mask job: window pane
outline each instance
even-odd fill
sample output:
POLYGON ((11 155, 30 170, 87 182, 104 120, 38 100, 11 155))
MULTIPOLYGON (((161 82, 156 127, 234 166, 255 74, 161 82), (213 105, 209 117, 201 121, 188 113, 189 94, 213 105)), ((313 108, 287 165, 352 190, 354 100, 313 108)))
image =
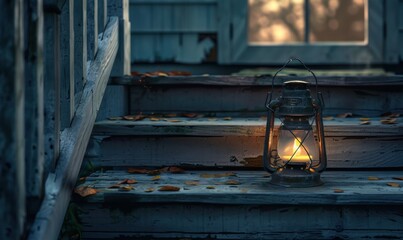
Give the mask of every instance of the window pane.
POLYGON ((248 42, 256 44, 270 44, 304 42, 304 31, 305 27, 304 18, 304 0, 249 0, 248 3, 249 7, 248 35, 248 42))
POLYGON ((310 0, 310 9, 309 42, 365 42, 367 39, 367 11, 368 5, 366 0, 310 0))

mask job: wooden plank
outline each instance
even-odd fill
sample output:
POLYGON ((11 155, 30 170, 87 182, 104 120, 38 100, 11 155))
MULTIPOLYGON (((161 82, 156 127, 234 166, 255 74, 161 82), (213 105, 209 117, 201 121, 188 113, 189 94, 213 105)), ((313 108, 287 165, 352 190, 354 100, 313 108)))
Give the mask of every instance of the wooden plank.
POLYGON ((44 113, 45 115, 44 120, 46 124, 44 130, 45 134, 44 139, 45 143, 44 147, 45 161, 45 176, 51 171, 53 171, 59 157, 60 143, 60 82, 61 76, 60 65, 61 61, 60 48, 60 15, 53 13, 45 12, 44 19, 44 40, 46 43, 46 47, 44 53, 44 92, 46 93, 44 96, 44 113))
POLYGON ((157 4, 161 5, 166 4, 198 4, 196 5, 205 4, 214 4, 218 2, 220 2, 216 0, 130 0, 130 4, 132 5, 143 4, 157 4))
POLYGON ((61 85, 60 99, 61 111, 61 130, 69 126, 74 116, 75 108, 75 81, 74 56, 75 52, 74 47, 75 38, 74 33, 74 0, 68 0, 62 10, 61 19, 61 85))
POLYGON ((85 182, 78 186, 90 186, 98 190, 98 193, 82 200, 86 202, 127 204, 142 203, 200 203, 240 205, 268 204, 273 205, 327 205, 396 205, 403 206, 403 191, 398 187, 387 186, 388 182, 400 182, 392 178, 401 176, 402 171, 382 171, 370 172, 360 171, 352 172, 326 171, 322 173, 321 177, 324 182, 322 186, 307 188, 287 188, 287 192, 283 187, 276 186, 269 183, 270 178, 265 171, 236 171, 234 176, 215 177, 214 174, 226 173, 221 171, 187 171, 181 174, 161 173, 158 181, 152 181, 153 176, 145 174, 131 174, 123 170, 97 172, 87 177, 85 182), (108 188, 113 185, 125 179, 136 179, 135 189, 131 191, 121 191, 117 188, 108 188), (177 186, 181 190, 168 192, 158 191, 159 187, 165 185, 177 186), (368 180, 369 175, 381 179, 374 181, 368 180), (333 191, 338 188, 345 191, 341 194, 333 191), (155 191, 150 193, 144 190, 154 187, 155 191), (226 184, 227 181, 235 181, 237 185, 226 184), (198 182, 193 185, 186 184, 186 181, 198 182), (214 186, 214 189, 208 189, 207 186, 214 186))
POLYGON ((107 23, 108 19, 107 10, 107 0, 97 0, 98 2, 98 28, 99 32, 103 32, 107 23))
POLYGON ((116 58, 115 64, 112 70, 112 76, 119 76, 130 75, 131 63, 131 49, 130 42, 131 44, 130 35, 130 31, 129 8, 129 4, 128 0, 120 0, 116 1, 108 1, 108 16, 115 16, 119 17, 119 47, 118 54, 116 58))
MULTIPOLYGON (((262 167, 262 158, 264 137, 241 136, 208 137, 204 136, 162 136, 148 136, 114 137, 104 138, 100 147, 86 149, 93 154, 92 163, 97 166, 154 166, 169 165, 217 167, 247 167, 258 168, 262 167)), ((401 153, 403 149, 403 140, 401 136, 379 137, 349 137, 343 136, 325 137, 326 149, 328 160, 327 168, 342 168, 346 169, 369 168, 402 168, 403 164, 401 153)))
POLYGON ((29 239, 56 239, 59 233, 70 198, 72 187, 72 183, 76 180, 96 116, 98 110, 101 103, 102 99, 118 48, 118 19, 112 16, 105 31, 103 39, 99 39, 99 46, 98 53, 95 59, 89 67, 88 74, 88 80, 83 92, 83 97, 76 112, 76 116, 73 121, 71 127, 64 130, 61 136, 61 150, 60 159, 54 173, 48 177, 46 187, 46 194, 39 211, 35 218, 35 222, 32 224, 29 239))
POLYGON ((74 38, 75 42, 74 53, 75 57, 74 62, 75 88, 75 100, 76 110, 81 98, 84 86, 87 80, 87 33, 87 0, 74 0, 74 38))
POLYGON ((230 45, 232 34, 232 30, 233 25, 231 25, 231 0, 222 0, 217 2, 218 11, 222 13, 227 13, 225 14, 219 14, 217 19, 218 23, 218 63, 223 64, 229 64, 231 61, 231 52, 230 45))
POLYGON ((24 17, 24 6, 22 0, 15 0, 13 1, 0 1, 0 9, 2 9, 2 14, 0 14, 0 21, 8 24, 9 31, 0 31, 0 44, 2 47, 2 52, 0 55, 0 90, 0 150, 1 154, 0 163, 0 181, 3 185, 0 189, 0 238, 15 240, 23 238, 26 213, 25 190, 25 159, 24 103, 24 17))
POLYGON ((87 40, 88 52, 87 57, 88 55, 88 61, 92 61, 95 57, 97 52, 98 44, 98 0, 88 0, 87 5, 87 9, 88 13, 87 20, 88 25, 87 26, 87 40))
MULTIPOLYGON (((157 85, 165 86, 174 85, 204 85, 227 86, 259 86, 270 87, 271 85, 273 75, 251 76, 236 76, 214 75, 212 76, 194 75, 192 76, 165 76, 143 77, 133 76, 117 77, 111 78, 110 84, 119 85, 134 85, 132 86, 157 85)), ((403 75, 383 75, 367 76, 363 75, 353 76, 332 76, 330 71, 328 76, 317 75, 319 86, 334 86, 357 87, 380 86, 403 86, 403 75)), ((277 76, 274 85, 277 86, 282 86, 283 82, 297 79, 310 82, 312 86, 313 84, 312 76, 277 76)), ((274 75, 276 70, 272 70, 274 75)))
POLYGON ((96 121, 104 120, 106 119, 110 116, 114 116, 125 115, 129 113, 129 109, 128 105, 129 101, 128 90, 126 87, 122 86, 108 86, 105 92, 97 117, 96 121))
POLYGON ((391 1, 385 1, 385 8, 387 13, 385 17, 386 36, 385 43, 385 52, 384 61, 388 63, 399 63, 399 35, 398 37, 399 29, 399 18, 398 11, 395 10, 399 8, 399 0, 393 0, 391 1))
MULTIPOLYGON (((149 87, 146 83, 145 86, 132 87, 130 95, 130 114, 144 113, 189 112, 204 114, 207 116, 264 116, 267 108, 264 106, 269 88, 240 86, 241 87, 213 86, 206 85, 200 86, 191 85, 158 87, 149 87)), ((358 116, 377 117, 386 112, 398 112, 402 113, 403 100, 400 91, 393 87, 380 87, 360 87, 319 87, 319 91, 323 92, 325 107, 323 112, 324 116, 333 115, 350 112, 358 116)), ((279 89, 274 89, 275 94, 274 97, 278 96, 279 89)), ((314 89, 312 95, 315 96, 314 89)))
POLYGON ((280 206, 260 205, 256 206, 222 205, 208 204, 200 205, 188 203, 174 204, 142 204, 138 203, 134 205, 121 204, 111 206, 113 210, 103 207, 99 204, 83 204, 79 206, 83 208, 79 215, 83 225, 82 239, 87 239, 140 238, 173 239, 177 238, 184 239, 207 239, 211 238, 216 239, 334 239, 401 238, 403 233, 400 229, 401 217, 401 209, 384 206, 280 206))
POLYGON ((27 90, 25 92, 25 133, 25 180, 27 203, 27 214, 31 215, 35 214, 43 196, 44 184, 43 178, 44 172, 44 91, 44 81, 43 72, 44 68, 43 49, 43 21, 44 19, 41 0, 33 0, 24 6, 27 19, 27 26, 24 34, 27 54, 25 69, 25 86, 27 90))

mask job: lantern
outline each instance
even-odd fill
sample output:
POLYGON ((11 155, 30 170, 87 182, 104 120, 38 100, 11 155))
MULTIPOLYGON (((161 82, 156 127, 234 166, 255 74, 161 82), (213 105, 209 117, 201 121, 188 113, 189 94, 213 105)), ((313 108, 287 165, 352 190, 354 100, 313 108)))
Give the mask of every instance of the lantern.
POLYGON ((320 178, 320 173, 325 170, 327 162, 325 146, 322 113, 323 106, 324 106, 322 94, 317 91, 317 79, 314 73, 300 60, 292 57, 284 66, 277 71, 272 80, 272 91, 268 93, 266 101, 267 115, 267 120, 264 146, 263 161, 265 170, 271 173, 271 183, 277 185, 288 187, 308 187, 317 186, 323 184, 320 178), (316 86, 316 98, 312 97, 308 82, 299 80, 295 80, 284 82, 281 94, 278 98, 272 99, 274 81, 278 73, 284 69, 292 60, 297 60, 313 75, 316 86), (274 125, 275 119, 279 119, 280 125, 276 135, 274 125))

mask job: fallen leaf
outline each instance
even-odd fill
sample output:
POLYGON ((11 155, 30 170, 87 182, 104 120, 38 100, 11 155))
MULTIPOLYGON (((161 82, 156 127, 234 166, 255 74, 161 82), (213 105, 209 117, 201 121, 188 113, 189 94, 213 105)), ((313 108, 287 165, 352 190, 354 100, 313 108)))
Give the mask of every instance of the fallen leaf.
POLYGON ((177 173, 183 173, 185 170, 181 168, 173 166, 169 167, 166 167, 161 169, 162 172, 177 173))
POLYGON ((224 117, 223 120, 232 120, 232 117, 224 117))
POLYGON ((188 76, 192 75, 191 72, 183 71, 170 71, 166 73, 170 76, 188 76))
POLYGON ((388 182, 387 185, 393 187, 400 187, 400 184, 395 182, 388 182))
POLYGON ((215 187, 213 186, 207 186, 206 189, 215 189, 215 187))
POLYGON ((339 118, 344 118, 351 117, 354 115, 352 113, 348 112, 349 113, 345 113, 339 114, 336 116, 339 118))
POLYGON ((218 178, 232 176, 236 176, 236 174, 232 172, 226 172, 228 173, 224 173, 208 174, 201 174, 200 177, 205 178, 218 178))
POLYGON ((183 113, 182 116, 185 117, 190 118, 194 118, 198 115, 195 113, 183 113))
POLYGON ((368 118, 361 118, 358 120, 363 121, 370 121, 372 119, 368 118))
POLYGON ((158 175, 151 178, 152 181, 157 181, 161 179, 161 177, 162 176, 158 175))
POLYGON ((343 193, 344 191, 345 190, 339 189, 334 189, 334 193, 343 193))
POLYGON ((146 169, 130 168, 128 169, 128 173, 139 174, 146 174, 150 171, 146 169))
POLYGON ((185 181, 185 184, 191 186, 195 186, 199 185, 199 181, 185 181))
POLYGON ((122 117, 126 120, 139 121, 145 119, 143 118, 147 117, 141 114, 137 115, 129 115, 122 117))
POLYGON ((179 191, 180 189, 179 187, 168 185, 163 186, 159 187, 158 191, 179 191))
POLYGON ((379 121, 383 124, 395 124, 397 123, 397 119, 395 118, 386 118, 388 119, 383 119, 379 121))
POLYGON ((109 188, 111 189, 120 188, 120 184, 114 184, 108 187, 109 188))
POLYGON ((119 190, 124 191, 129 191, 134 190, 134 187, 130 185, 123 185, 125 186, 120 186, 119 190))
POLYGON ((360 125, 369 125, 372 123, 369 121, 362 121, 361 120, 360 125))
POLYGON ((374 176, 370 176, 366 179, 371 180, 380 180, 380 178, 374 176))
POLYGON ((97 192, 97 190, 93 188, 86 186, 82 186, 75 188, 74 192, 82 197, 85 197, 96 194, 97 192))
POLYGON ((239 181, 235 180, 229 180, 225 181, 225 184, 228 185, 238 185, 241 183, 239 181))
POLYGON ((403 177, 393 177, 393 179, 398 180, 402 180, 403 182, 403 177))
POLYGON ((108 120, 112 120, 113 121, 117 120, 121 120, 124 118, 120 116, 116 116, 118 117, 108 117, 108 120))
POLYGON ((322 120, 331 121, 329 120, 334 120, 334 117, 332 116, 327 116, 322 118, 324 119, 322 120))
POLYGON ((162 174, 161 173, 159 169, 154 169, 156 170, 151 170, 147 172, 148 175, 152 175, 153 176, 162 174))
POLYGON ((174 122, 172 123, 177 122, 183 122, 181 120, 177 119, 167 119, 168 122, 174 122))
POLYGON ((160 118, 152 117, 151 116, 150 121, 160 121, 160 118))
POLYGON ((153 188, 146 188, 148 189, 144 190, 144 192, 152 192, 156 190, 153 188))
POLYGON ((175 117, 178 115, 175 113, 170 113, 166 114, 163 114, 164 117, 175 117))
POLYGON ((126 179, 118 183, 121 184, 134 184, 138 182, 134 179, 126 179))

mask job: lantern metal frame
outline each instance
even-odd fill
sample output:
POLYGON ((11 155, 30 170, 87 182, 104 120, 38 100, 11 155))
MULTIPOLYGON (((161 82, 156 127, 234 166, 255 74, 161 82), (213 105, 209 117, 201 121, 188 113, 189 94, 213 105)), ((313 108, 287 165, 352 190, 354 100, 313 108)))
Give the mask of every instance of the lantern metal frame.
POLYGON ((318 91, 318 81, 316 76, 299 58, 290 58, 275 74, 272 79, 271 91, 267 95, 265 107, 267 108, 267 118, 263 157, 263 165, 265 170, 272 174, 270 183, 285 187, 309 187, 318 186, 323 184, 320 175, 325 169, 327 165, 326 149, 325 144, 322 112, 324 105, 322 93, 318 91), (285 82, 283 85, 282 95, 275 99, 272 99, 274 87, 274 82, 277 75, 290 63, 295 60, 302 64, 307 71, 311 73, 315 81, 316 93, 316 98, 313 99, 308 88, 308 82, 298 80, 285 82), (280 119, 282 130, 288 130, 299 143, 298 147, 294 152, 290 159, 287 160, 281 159, 277 153, 277 147, 273 149, 274 126, 275 118, 280 119), (315 121, 316 133, 316 140, 319 156, 318 163, 314 165, 310 155, 308 151, 303 144, 310 131, 314 134, 312 126, 315 121), (309 164, 302 162, 291 162, 297 150, 302 147, 305 150, 309 158, 309 164), (304 130, 308 131, 303 139, 299 140, 295 135, 293 130, 304 130), (301 119, 305 120, 305 125, 301 123, 301 119), (279 165, 280 160, 286 163, 279 165), (310 123, 308 119, 312 119, 310 123))

